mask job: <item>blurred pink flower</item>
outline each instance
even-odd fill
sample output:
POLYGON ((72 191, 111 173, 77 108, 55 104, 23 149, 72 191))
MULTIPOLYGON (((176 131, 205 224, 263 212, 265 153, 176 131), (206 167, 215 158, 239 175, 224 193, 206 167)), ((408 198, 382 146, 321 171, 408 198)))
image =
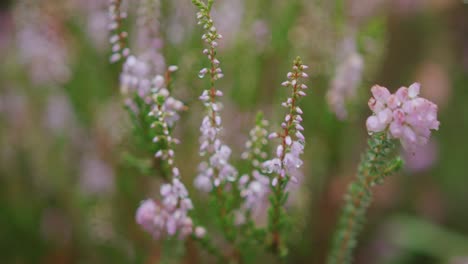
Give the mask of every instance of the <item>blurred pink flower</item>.
POLYGON ((15 12, 16 40, 16 44, 18 48, 20 62, 24 65, 28 72, 33 83, 39 85, 53 85, 66 83, 71 78, 70 59, 70 51, 66 41, 64 31, 61 27, 61 21, 56 18, 46 14, 41 9, 34 5, 30 6, 26 6, 18 4, 15 12))
POLYGON ((58 95, 53 95, 48 98, 47 106, 45 110, 45 114, 44 121, 46 127, 54 134, 60 134, 68 130, 72 130, 75 125, 75 118, 73 109, 66 95, 60 94, 56 94, 58 95))
POLYGON ((113 168, 102 160, 97 157, 93 154, 86 155, 81 162, 80 186, 83 192, 87 194, 96 195, 103 195, 108 194, 114 191, 114 173, 113 168))

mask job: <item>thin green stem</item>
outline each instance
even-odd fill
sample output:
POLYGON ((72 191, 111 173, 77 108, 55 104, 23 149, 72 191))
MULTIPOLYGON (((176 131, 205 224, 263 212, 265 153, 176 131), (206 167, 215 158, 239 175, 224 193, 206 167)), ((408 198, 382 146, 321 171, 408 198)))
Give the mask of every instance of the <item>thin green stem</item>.
POLYGON ((343 264, 352 262, 352 255, 357 243, 357 238, 362 228, 366 212, 372 201, 372 187, 381 183, 385 177, 399 170, 402 165, 401 159, 395 154, 396 146, 394 142, 388 139, 385 133, 372 135, 368 142, 368 149, 364 155, 359 166, 358 174, 356 180, 350 184, 345 197, 345 202, 335 235, 330 256, 329 254, 328 264, 343 264))

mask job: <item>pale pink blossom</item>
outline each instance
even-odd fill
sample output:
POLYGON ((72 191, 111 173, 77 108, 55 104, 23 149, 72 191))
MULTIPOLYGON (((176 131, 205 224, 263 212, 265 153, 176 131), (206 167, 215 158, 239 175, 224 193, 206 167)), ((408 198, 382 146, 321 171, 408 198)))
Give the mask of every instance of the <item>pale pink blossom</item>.
POLYGON ((182 239, 193 233, 193 222, 188 213, 193 207, 191 200, 188 196, 188 192, 182 182, 178 179, 174 178, 171 183, 161 185, 160 192, 162 198, 161 202, 149 199, 142 202, 136 212, 135 220, 145 231, 153 235, 156 240, 164 236, 171 236, 178 235, 178 238, 182 239))
POLYGON ((430 136, 432 130, 438 130, 439 122, 437 119, 437 105, 424 98, 419 97, 420 87, 420 83, 415 83, 407 87, 402 87, 392 94, 384 87, 376 85, 371 90, 373 96, 369 101, 369 108, 373 111, 373 115, 368 118, 366 123, 369 133, 386 131, 391 138, 398 138, 405 149, 410 150, 416 146, 426 144, 430 136))

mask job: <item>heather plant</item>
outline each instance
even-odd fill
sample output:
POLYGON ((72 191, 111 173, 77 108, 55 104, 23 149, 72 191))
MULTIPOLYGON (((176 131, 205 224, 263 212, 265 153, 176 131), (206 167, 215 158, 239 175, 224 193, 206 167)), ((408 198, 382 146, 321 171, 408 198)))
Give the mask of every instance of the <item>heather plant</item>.
MULTIPOLYGON (((132 121, 135 134, 141 144, 154 159, 151 171, 160 175, 163 182, 160 186, 159 195, 142 201, 136 212, 136 222, 156 240, 169 239, 192 241, 221 262, 240 263, 253 261, 255 255, 269 253, 279 259, 284 259, 288 253, 288 235, 291 225, 287 204, 291 190, 303 180, 301 169, 304 163, 301 157, 306 143, 303 125, 303 111, 299 103, 309 87, 305 83, 308 68, 299 57, 294 59, 291 71, 287 73, 281 89, 289 89, 290 96, 280 105, 287 111, 276 132, 268 133, 269 123, 261 112, 257 116, 255 125, 250 132, 240 161, 233 160, 233 151, 223 139, 224 129, 222 120, 223 92, 218 81, 224 77, 218 47, 223 40, 212 17, 213 1, 192 0, 193 5, 197 8, 196 19, 202 30, 203 54, 206 58, 205 66, 195 75, 206 80, 205 87, 198 98, 205 110, 201 120, 198 152, 200 157, 198 168, 192 168, 192 173, 198 172, 193 183, 196 190, 206 194, 201 202, 207 205, 193 203, 176 161, 176 145, 185 143, 174 135, 175 128, 187 108, 184 103, 173 96, 175 88, 174 80, 178 66, 170 66, 164 71, 165 59, 160 50, 160 42, 157 3, 141 2, 139 8, 139 50, 125 46, 127 34, 122 28, 122 19, 126 17, 119 1, 111 1, 110 8, 112 53, 111 62, 125 58, 120 79, 121 91, 125 98, 125 104, 132 121), (198 217, 197 210, 209 210, 214 218, 215 228, 198 217), (257 219, 266 217, 266 224, 261 224, 257 219), (270 141, 279 143, 275 146, 270 146, 270 141)), ((437 106, 428 100, 419 97, 420 84, 416 83, 407 88, 403 86, 393 95, 385 87, 375 86, 371 89, 373 96, 369 101, 369 106, 373 113, 366 122, 369 135, 368 148, 364 153, 358 169, 357 179, 351 183, 346 194, 342 215, 337 226, 329 258, 329 263, 351 263, 353 250, 356 246, 359 233, 363 227, 366 211, 372 201, 372 187, 383 182, 386 177, 398 171, 404 164, 397 151, 397 140, 407 150, 427 143, 432 129, 438 129, 437 106)), ((356 86, 362 67, 362 60, 352 48, 347 48, 345 62, 338 70, 329 99, 334 96, 336 111, 341 118, 346 115, 341 96, 347 96, 346 85, 356 86)), ((128 160, 138 165, 137 157, 128 160)))
POLYGON ((2 263, 325 263, 334 264, 357 263, 439 263, 464 264, 468 255, 468 238, 464 235, 468 214, 463 208, 466 182, 464 156, 466 95, 465 50, 451 45, 468 42, 461 37, 463 27, 444 30, 444 25, 460 25, 454 4, 410 1, 208 0, 65 0, 17 1, 0 4, 0 133, 0 210, 2 263), (389 87, 417 80, 407 87, 388 89, 375 83, 389 87), (432 132, 440 128, 439 116, 445 128, 433 138, 432 132))

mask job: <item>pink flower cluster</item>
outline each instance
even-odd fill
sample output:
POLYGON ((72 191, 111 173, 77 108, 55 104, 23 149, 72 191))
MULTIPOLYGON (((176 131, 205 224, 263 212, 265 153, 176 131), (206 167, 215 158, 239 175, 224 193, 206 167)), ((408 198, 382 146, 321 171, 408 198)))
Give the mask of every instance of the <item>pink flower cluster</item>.
POLYGON ((437 105, 423 98, 419 97, 420 87, 420 83, 414 83, 407 88, 402 87, 392 94, 384 87, 376 85, 371 90, 373 96, 369 101, 369 106, 374 114, 368 118, 366 123, 369 133, 387 131, 390 138, 396 138, 400 140, 404 148, 410 150, 416 146, 426 144, 431 134, 431 129, 438 130, 439 122, 437 119, 437 105))
POLYGON ((174 178, 171 183, 162 185, 160 189, 160 193, 163 198, 160 203, 150 199, 143 201, 136 212, 136 222, 143 227, 144 230, 152 234, 155 239, 158 239, 165 235, 173 236, 177 234, 181 239, 193 233, 193 224, 192 220, 188 215, 188 211, 193 208, 192 202, 188 196, 188 192, 182 182, 178 179, 174 178))

